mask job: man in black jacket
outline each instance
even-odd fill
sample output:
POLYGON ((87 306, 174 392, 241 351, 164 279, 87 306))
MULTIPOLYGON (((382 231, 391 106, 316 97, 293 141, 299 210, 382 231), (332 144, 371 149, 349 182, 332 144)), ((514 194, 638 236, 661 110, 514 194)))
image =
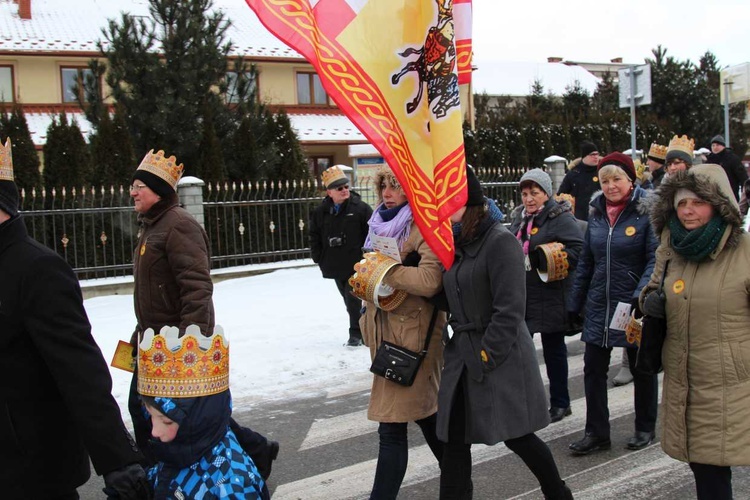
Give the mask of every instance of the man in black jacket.
POLYGON ((597 167, 599 160, 599 153, 598 149, 594 143, 590 141, 585 141, 581 143, 581 157, 580 162, 569 170, 566 174, 558 190, 558 194, 568 194, 572 195, 575 201, 574 214, 577 219, 587 221, 589 210, 589 203, 593 194, 600 189, 597 174, 597 167))
POLYGON ((711 141, 711 147, 712 153, 707 156, 707 163, 718 164, 722 166, 726 173, 736 199, 739 200, 739 192, 740 188, 748 178, 748 174, 742 164, 740 159, 731 149, 726 147, 726 143, 722 135, 715 135, 711 141))
POLYGON ((145 472, 138 463, 144 458, 122 421, 119 408, 111 394, 112 382, 107 365, 92 335, 78 282, 70 266, 56 253, 29 238, 23 218, 18 214, 18 189, 13 179, 10 140, 0 147, 0 314, 0 365, 4 368, 0 381, 0 482, 3 498, 78 499, 76 489, 87 481, 90 475, 89 456, 97 473, 104 476, 105 492, 113 498, 132 499, 149 498, 149 492, 145 472))
POLYGON ((320 205, 313 211, 310 221, 310 241, 312 260, 318 264, 324 277, 334 280, 344 300, 350 318, 349 337, 346 346, 362 346, 362 337, 359 325, 361 302, 351 294, 351 287, 348 283, 348 279, 354 272, 353 267, 362 257, 362 247, 368 233, 368 222, 372 214, 372 209, 367 203, 363 202, 358 194, 349 189, 349 180, 343 171, 339 166, 332 166, 323 172, 322 177, 327 195, 320 205))

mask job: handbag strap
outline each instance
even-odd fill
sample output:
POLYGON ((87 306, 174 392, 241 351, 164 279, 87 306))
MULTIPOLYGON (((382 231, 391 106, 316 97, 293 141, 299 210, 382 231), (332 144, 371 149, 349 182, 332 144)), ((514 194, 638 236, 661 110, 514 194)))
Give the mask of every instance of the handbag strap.
POLYGON ((426 355, 436 321, 437 317, 439 311, 437 307, 433 306, 433 310, 428 329, 423 349, 420 353, 422 356, 426 355))
POLYGON ((670 261, 669 259, 665 261, 664 267, 661 279, 658 290, 661 293, 663 290, 664 285, 667 272, 667 269, 670 261))

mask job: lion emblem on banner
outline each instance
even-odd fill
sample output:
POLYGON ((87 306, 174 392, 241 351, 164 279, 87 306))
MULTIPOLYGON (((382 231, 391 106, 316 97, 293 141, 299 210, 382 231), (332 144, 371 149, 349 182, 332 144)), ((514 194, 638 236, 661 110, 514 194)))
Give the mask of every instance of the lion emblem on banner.
POLYGON ((406 112, 411 115, 418 107, 423 97, 425 86, 427 91, 427 102, 436 118, 445 117, 451 109, 460 106, 458 80, 455 70, 457 64, 454 37, 454 26, 452 12, 452 0, 437 0, 438 12, 436 23, 429 28, 424 44, 420 47, 409 47, 398 54, 402 58, 410 58, 417 54, 417 59, 406 62, 399 72, 391 77, 392 85, 398 85, 403 76, 414 72, 418 79, 417 95, 410 101, 406 103, 406 112))

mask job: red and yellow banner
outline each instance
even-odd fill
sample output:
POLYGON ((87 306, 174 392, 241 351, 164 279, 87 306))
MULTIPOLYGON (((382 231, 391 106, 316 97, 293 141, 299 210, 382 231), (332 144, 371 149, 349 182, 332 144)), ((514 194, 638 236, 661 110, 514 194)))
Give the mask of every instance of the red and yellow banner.
POLYGON ((471 0, 246 0, 264 25, 280 39, 303 55, 315 68, 328 95, 362 132, 385 159, 406 192, 416 223, 427 242, 446 267, 452 265, 454 250, 449 216, 465 204, 466 197, 465 160, 462 133, 462 115, 459 99, 459 81, 469 81, 471 70, 471 0), (461 17, 454 22, 454 2, 461 17), (457 47, 458 35, 462 44, 457 47))

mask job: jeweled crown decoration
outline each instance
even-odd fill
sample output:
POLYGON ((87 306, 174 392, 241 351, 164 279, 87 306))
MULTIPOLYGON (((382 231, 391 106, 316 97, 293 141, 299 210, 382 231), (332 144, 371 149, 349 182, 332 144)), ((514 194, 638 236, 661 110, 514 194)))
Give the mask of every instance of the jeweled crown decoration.
POLYGON ((204 337, 196 325, 192 325, 187 328, 184 336, 180 338, 177 327, 163 327, 157 336, 151 328, 145 331, 138 347, 138 375, 137 388, 140 395, 155 397, 185 398, 206 396, 223 392, 229 388, 229 351, 228 342, 220 326, 216 326, 214 333, 211 337, 204 337))
POLYGON ((663 160, 665 160, 667 152, 667 146, 661 145, 656 143, 652 143, 647 156, 652 157, 663 160))
POLYGON ((165 157, 165 151, 159 150, 156 154, 152 148, 145 156, 139 165, 138 170, 146 171, 155 175, 169 184, 172 188, 176 190, 177 183, 182 176, 184 171, 183 163, 177 164, 177 160, 175 156, 165 157))
POLYGON ((337 166, 333 166, 323 171, 321 175, 323 184, 326 188, 336 181, 340 180, 344 180, 349 181, 345 173, 337 166))
POLYGON ((690 159, 694 157, 694 139, 690 138, 686 135, 679 136, 675 135, 669 142, 668 151, 677 150, 682 151, 689 155, 690 159))
POLYGON ((7 137, 5 145, 0 144, 0 180, 9 181, 14 181, 14 177, 12 157, 11 139, 7 137))

